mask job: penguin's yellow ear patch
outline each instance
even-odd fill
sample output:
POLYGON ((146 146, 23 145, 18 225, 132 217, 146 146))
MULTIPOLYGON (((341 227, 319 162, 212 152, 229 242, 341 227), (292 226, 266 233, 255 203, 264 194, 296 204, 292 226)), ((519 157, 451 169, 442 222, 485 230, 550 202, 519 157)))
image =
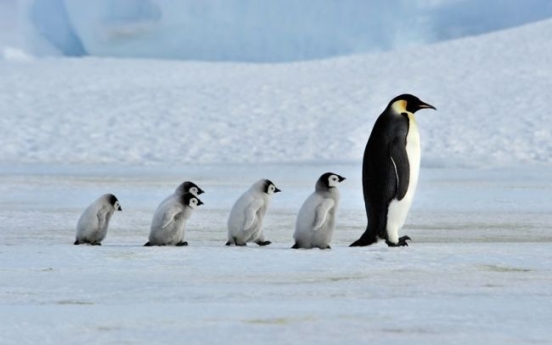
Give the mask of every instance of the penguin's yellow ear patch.
POLYGON ((400 114, 401 113, 406 112, 407 102, 406 100, 396 100, 392 105, 393 110, 398 113, 400 114))

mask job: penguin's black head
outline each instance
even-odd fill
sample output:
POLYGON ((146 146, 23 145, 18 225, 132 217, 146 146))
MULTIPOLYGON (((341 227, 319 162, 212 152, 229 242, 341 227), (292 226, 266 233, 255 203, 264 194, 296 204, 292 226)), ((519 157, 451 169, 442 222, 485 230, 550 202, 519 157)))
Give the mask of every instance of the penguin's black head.
POLYGON ((263 189, 264 193, 271 195, 276 193, 281 192, 281 190, 277 188, 273 182, 267 179, 265 179, 264 182, 264 187, 263 189))
POLYGON ((204 193, 204 191, 194 183, 190 181, 186 181, 180 185, 177 189, 177 193, 183 194, 189 192, 196 195, 200 195, 204 193))
POLYGON ((316 186, 316 190, 327 190, 331 188, 338 187, 336 186, 347 178, 331 172, 327 172, 320 176, 320 177, 317 182, 316 186))
POLYGON ((402 94, 392 99, 389 103, 388 108, 395 110, 399 114, 406 112, 412 113, 412 114, 416 113, 419 109, 432 109, 436 110, 437 109, 433 106, 420 100, 419 98, 413 95, 409 94, 402 94))
POLYGON ((107 197, 109 204, 113 206, 116 211, 122 211, 122 208, 117 198, 112 194, 107 194, 107 197))
POLYGON ((183 194, 180 198, 180 202, 185 206, 191 207, 193 209, 197 208, 199 206, 204 204, 198 197, 193 194, 189 192, 183 194))

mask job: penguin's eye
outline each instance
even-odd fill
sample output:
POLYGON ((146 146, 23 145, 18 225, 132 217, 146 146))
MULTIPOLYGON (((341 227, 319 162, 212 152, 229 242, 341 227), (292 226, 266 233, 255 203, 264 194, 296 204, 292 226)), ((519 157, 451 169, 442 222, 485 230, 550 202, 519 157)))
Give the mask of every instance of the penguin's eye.
POLYGON ((192 204, 195 204, 193 205, 197 204, 197 200, 196 199, 192 199, 192 204))
POLYGON ((270 185, 272 186, 269 187, 270 191, 274 191, 274 186, 270 185))
POLYGON ((193 187, 190 189, 192 193, 197 193, 198 192, 197 188, 193 187))

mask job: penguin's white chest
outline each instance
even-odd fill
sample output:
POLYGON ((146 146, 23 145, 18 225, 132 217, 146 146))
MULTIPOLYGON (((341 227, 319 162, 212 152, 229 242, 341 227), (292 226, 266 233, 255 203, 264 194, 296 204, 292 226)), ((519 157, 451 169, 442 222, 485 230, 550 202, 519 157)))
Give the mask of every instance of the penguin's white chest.
POLYGON ((408 157, 410 168, 410 182, 405 199, 410 193, 412 197, 415 191, 417 184, 419 175, 420 161, 421 157, 420 144, 420 138, 417 124, 413 115, 409 115, 410 122, 409 131, 407 137, 407 142, 406 149, 408 157))
POLYGON ((409 183, 406 194, 402 200, 395 199, 390 202, 388 211, 387 226, 388 240, 394 243, 398 243, 398 232, 404 224, 412 203, 418 181, 421 155, 420 148, 420 140, 418 128, 414 116, 409 113, 409 129, 406 140, 406 148, 409 164, 410 174, 409 183))

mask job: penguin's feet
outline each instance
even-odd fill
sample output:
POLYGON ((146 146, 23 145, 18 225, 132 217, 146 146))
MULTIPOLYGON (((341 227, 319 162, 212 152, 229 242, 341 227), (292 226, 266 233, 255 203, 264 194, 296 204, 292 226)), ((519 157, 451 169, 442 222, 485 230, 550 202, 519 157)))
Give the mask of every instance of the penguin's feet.
POLYGON ((226 244, 226 246, 231 246, 233 245, 241 247, 242 246, 247 246, 247 244, 245 243, 241 243, 230 241, 229 240, 226 244))
POLYGON ((290 248, 293 249, 299 249, 301 248, 298 242, 294 242, 296 243, 290 248))
POLYGON ((152 246, 150 242, 148 242, 143 245, 146 247, 148 247, 152 246))
POLYGON ((187 241, 183 241, 178 243, 174 246, 188 246, 188 242, 187 241))
POLYGON ((361 236, 361 238, 351 244, 349 247, 360 247, 372 245, 372 244, 377 243, 377 239, 376 237, 372 238, 366 238, 368 237, 361 236))
POLYGON ((323 246, 317 247, 322 250, 330 249, 332 248, 328 245, 327 246, 323 246))
POLYGON ((78 241, 77 239, 74 243, 74 245, 80 245, 79 239, 78 241))
POLYGON ((101 243, 99 242, 91 242, 90 244, 93 246, 101 246, 101 243))
POLYGON ((271 244, 273 242, 269 241, 257 241, 256 244, 260 246, 266 246, 271 244))
POLYGON ((408 246, 407 240, 409 241, 412 239, 408 236, 404 236, 400 238, 399 237, 398 243, 394 243, 387 241, 386 240, 386 244, 390 247, 399 247, 408 246))

